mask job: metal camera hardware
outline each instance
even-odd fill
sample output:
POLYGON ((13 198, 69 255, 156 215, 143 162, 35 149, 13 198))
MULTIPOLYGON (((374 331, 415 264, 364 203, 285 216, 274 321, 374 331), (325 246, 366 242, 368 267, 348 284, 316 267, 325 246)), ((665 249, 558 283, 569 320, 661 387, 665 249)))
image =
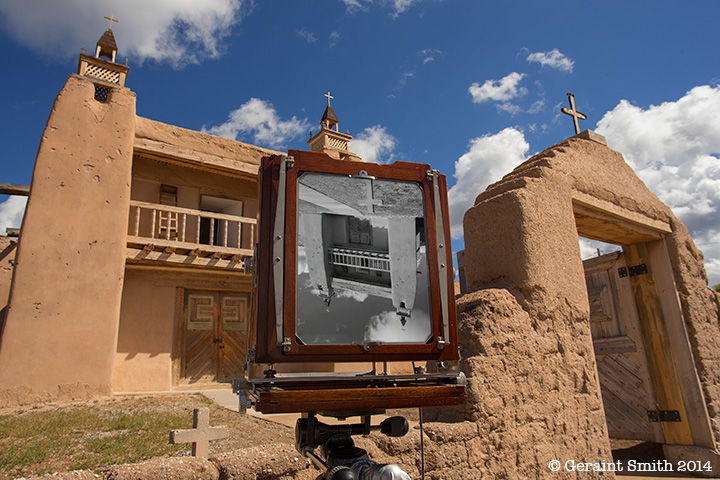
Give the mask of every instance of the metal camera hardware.
POLYGON ((372 431, 378 431, 390 437, 402 437, 409 431, 409 424, 405 418, 398 416, 386 418, 378 425, 371 425, 371 412, 363 412, 361 414, 362 423, 337 425, 329 425, 318 421, 314 414, 305 414, 297 421, 295 429, 295 445, 297 450, 308 458, 316 467, 325 472, 320 478, 327 480, 350 480, 354 479, 371 480, 410 480, 409 476, 398 466, 393 464, 379 464, 370 460, 366 451, 356 446, 352 439, 352 435, 368 435, 372 431), (315 453, 316 447, 319 452, 315 453))
MULTIPOLYGON (((259 224, 253 275, 253 303, 249 321, 246 378, 233 383, 241 410, 251 407, 262 413, 304 413, 296 427, 299 451, 310 458, 318 457, 313 450, 319 447, 328 471, 340 466, 333 451, 354 452, 350 436, 375 430, 397 432, 396 419, 371 428, 370 417, 388 409, 456 405, 466 401, 465 378, 458 369, 459 355, 446 178, 427 164, 402 162, 386 165, 337 160, 318 152, 290 151, 288 155, 264 157, 259 170, 259 224), (329 426, 315 420, 316 413, 341 418, 361 415, 362 425, 329 426)), ((350 474, 341 467, 337 478, 383 478, 378 476, 342 477, 350 474)), ((367 472, 383 470, 365 465, 367 472)))

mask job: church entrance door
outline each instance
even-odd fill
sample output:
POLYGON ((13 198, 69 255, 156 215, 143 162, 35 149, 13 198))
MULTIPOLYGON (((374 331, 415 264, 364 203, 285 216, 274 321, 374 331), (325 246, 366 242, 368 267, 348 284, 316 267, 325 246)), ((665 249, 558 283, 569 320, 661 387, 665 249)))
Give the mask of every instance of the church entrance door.
POLYGON ((181 383, 186 384, 226 381, 242 377, 244 373, 243 366, 246 356, 247 321, 249 298, 248 293, 186 290, 183 313, 184 331, 181 383))
POLYGON ((623 252, 616 252, 583 261, 590 306, 590 321, 599 379, 610 438, 633 439, 664 443, 663 431, 660 423, 651 421, 651 413, 657 410, 654 386, 651 377, 631 281, 627 273, 627 264, 623 252))

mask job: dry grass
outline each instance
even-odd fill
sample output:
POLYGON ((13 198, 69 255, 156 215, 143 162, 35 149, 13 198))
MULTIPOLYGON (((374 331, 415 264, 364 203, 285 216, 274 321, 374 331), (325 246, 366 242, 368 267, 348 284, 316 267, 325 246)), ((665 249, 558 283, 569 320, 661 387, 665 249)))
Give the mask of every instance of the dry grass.
POLYGON ((211 425, 227 425, 231 433, 229 438, 211 444, 211 453, 218 453, 272 441, 292 443, 292 432, 290 428, 249 417, 217 406, 201 394, 174 394, 133 397, 116 397, 108 399, 67 405, 19 410, 0 415, 0 480, 8 480, 21 477, 83 469, 98 471, 112 464, 134 463, 155 457, 189 455, 191 446, 187 445, 169 445, 168 438, 170 430, 192 428, 192 408, 209 407, 211 425))

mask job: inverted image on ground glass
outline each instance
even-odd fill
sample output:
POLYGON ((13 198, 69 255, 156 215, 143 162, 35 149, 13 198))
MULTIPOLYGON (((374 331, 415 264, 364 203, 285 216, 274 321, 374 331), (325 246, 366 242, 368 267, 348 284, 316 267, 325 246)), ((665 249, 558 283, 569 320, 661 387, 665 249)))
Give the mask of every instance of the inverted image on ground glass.
POLYGON ((305 345, 334 345, 388 343, 420 344, 428 342, 432 336, 423 194, 421 187, 413 182, 380 179, 364 176, 350 176, 310 172, 300 175, 298 183, 297 317, 296 333, 299 340, 305 345))

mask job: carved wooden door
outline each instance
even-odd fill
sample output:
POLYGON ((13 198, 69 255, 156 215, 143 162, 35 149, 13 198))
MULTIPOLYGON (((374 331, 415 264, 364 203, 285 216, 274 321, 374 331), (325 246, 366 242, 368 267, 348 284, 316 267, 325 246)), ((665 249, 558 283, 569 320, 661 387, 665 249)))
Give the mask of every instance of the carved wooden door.
POLYGON ((185 295, 185 306, 184 310, 185 322, 184 354, 182 361, 182 383, 207 383, 230 380, 242 377, 246 354, 247 317, 248 311, 248 294, 231 292, 189 291, 185 295))
POLYGON ((219 294, 220 308, 220 315, 219 322, 221 343, 219 350, 220 354, 219 363, 219 381, 230 381, 235 378, 241 378, 244 374, 243 366, 246 362, 247 336, 247 321, 249 298, 249 294, 231 293, 224 292, 219 294))
POLYGON ((599 379, 610 438, 645 440, 662 443, 664 439, 660 423, 651 421, 649 412, 657 410, 653 385, 650 375, 632 287, 627 271, 627 265, 622 251, 583 261, 590 306, 590 321, 599 379))

